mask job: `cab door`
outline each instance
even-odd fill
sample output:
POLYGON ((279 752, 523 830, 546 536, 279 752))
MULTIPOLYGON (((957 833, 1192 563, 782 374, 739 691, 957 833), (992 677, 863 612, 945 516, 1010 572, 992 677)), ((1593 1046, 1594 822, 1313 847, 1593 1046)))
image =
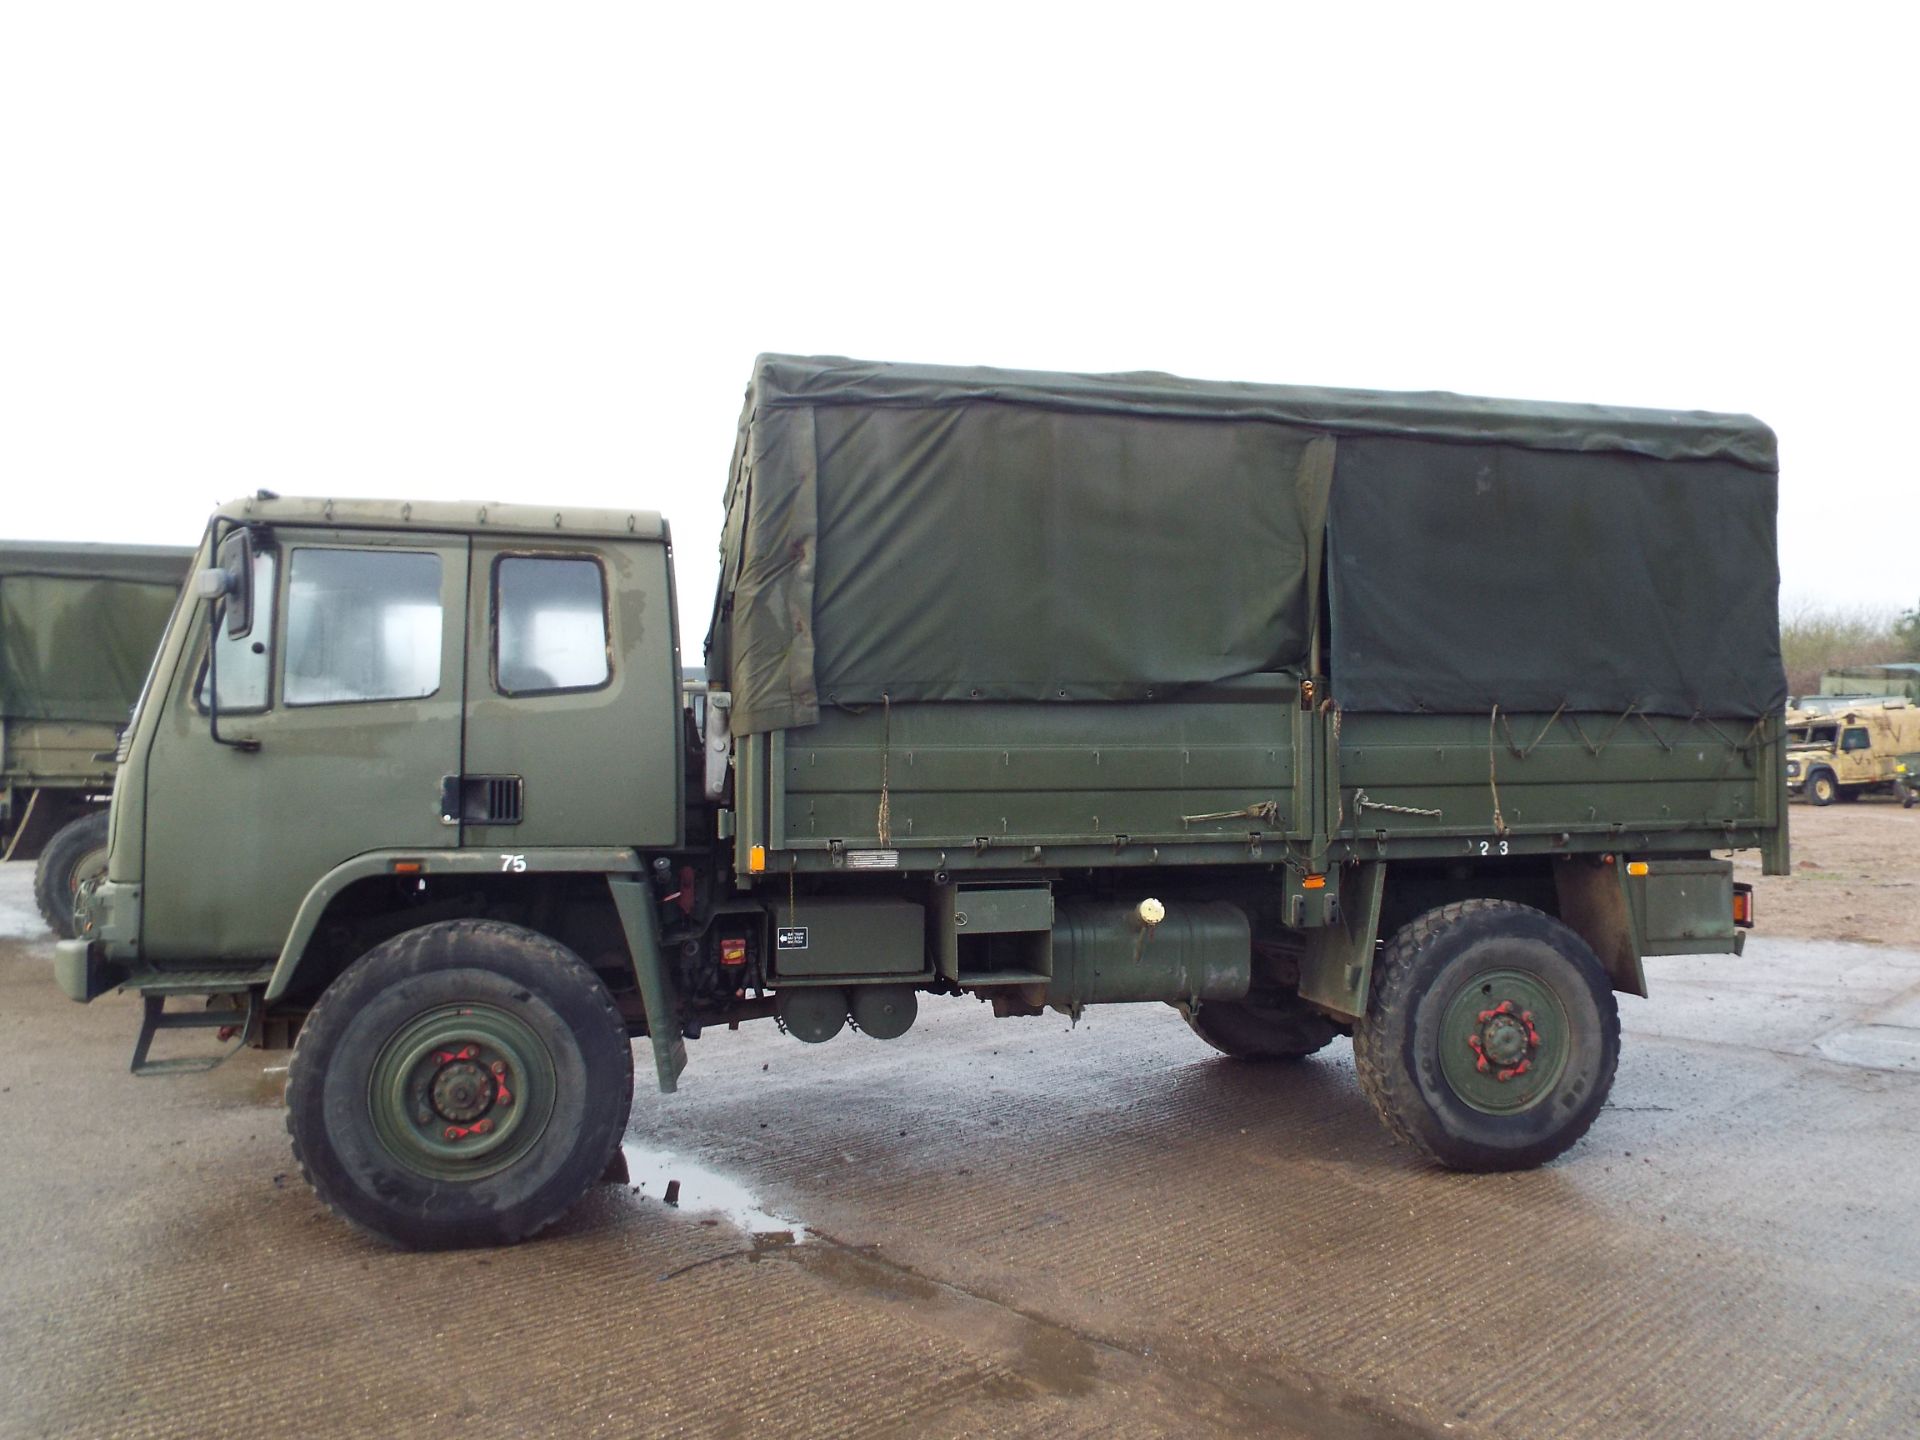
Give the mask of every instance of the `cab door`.
POLYGON ((201 602, 201 634, 177 667, 147 770, 143 950, 153 960, 266 958, 278 954, 307 891, 332 868, 357 854, 384 848, 427 850, 458 845, 458 827, 442 822, 442 777, 459 772, 464 681, 468 544, 463 537, 283 527, 256 537, 254 626, 246 639, 218 638, 219 736, 215 739, 208 710, 206 604, 201 602))
POLYGON ((1842 729, 1839 748, 1840 776, 1842 782, 1851 784, 1868 783, 1882 778, 1880 758, 1874 752, 1871 732, 1866 725, 1848 725, 1842 729))
POLYGON ((664 543, 585 538, 563 542, 489 537, 474 540, 467 630, 465 766, 458 793, 463 845, 499 851, 504 858, 540 846, 672 847, 679 841, 684 755, 668 549, 664 543))

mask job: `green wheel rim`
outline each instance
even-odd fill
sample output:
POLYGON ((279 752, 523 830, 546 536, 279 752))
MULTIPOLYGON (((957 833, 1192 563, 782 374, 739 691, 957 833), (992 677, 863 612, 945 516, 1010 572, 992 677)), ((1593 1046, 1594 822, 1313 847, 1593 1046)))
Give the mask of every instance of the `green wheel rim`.
POLYGON ((552 1116, 557 1085, 554 1062, 545 1044, 525 1022, 506 1010, 479 1003, 443 1006, 419 1015, 402 1027, 381 1049, 369 1076, 368 1099, 371 1121, 383 1147, 399 1163, 421 1175, 438 1180, 474 1180, 501 1172, 536 1145, 552 1116))
POLYGON ((1462 984, 1448 1004, 1440 1026, 1440 1069, 1451 1089, 1468 1106, 1487 1114, 1513 1114, 1536 1106, 1551 1095, 1565 1071, 1570 1056, 1571 1030, 1567 1009, 1555 990, 1536 974, 1509 969, 1491 969, 1477 973, 1462 984))
POLYGON ((80 920, 78 911, 82 895, 89 882, 105 876, 109 857, 109 847, 104 843, 83 853, 69 872, 68 887, 68 913, 72 918, 74 931, 78 931, 80 920))
POLYGON ((76 898, 83 884, 88 880, 105 874, 109 855, 108 845, 103 844, 85 851, 74 863, 69 876, 69 889, 76 898))

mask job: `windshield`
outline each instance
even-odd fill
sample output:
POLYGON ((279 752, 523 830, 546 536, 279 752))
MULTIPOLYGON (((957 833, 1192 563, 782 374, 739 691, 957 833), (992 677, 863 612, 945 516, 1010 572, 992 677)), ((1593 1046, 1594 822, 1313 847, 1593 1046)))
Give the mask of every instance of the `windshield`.
POLYGON ((183 609, 191 590, 191 577, 210 563, 212 551, 212 528, 210 524, 187 572, 187 577, 176 594, 172 611, 159 643, 150 657, 146 673, 116 748, 115 764, 123 764, 128 758, 138 720, 148 700, 161 654, 166 648, 166 637, 172 635, 181 622, 183 609))

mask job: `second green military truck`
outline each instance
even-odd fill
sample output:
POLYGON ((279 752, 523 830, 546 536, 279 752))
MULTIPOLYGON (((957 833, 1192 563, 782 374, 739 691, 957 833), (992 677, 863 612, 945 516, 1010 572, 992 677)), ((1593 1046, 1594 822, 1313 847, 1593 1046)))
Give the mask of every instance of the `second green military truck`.
POLYGON ((105 861, 106 797, 113 785, 114 752, 193 557, 188 547, 16 541, 0 541, 0 858, 37 860, 35 899, 48 924, 60 935, 72 935, 72 903, 79 877, 101 870, 105 861))
POLYGON ((321 1198, 352 1223, 409 1247, 512 1242, 558 1217, 609 1164, 629 1117, 634 1035, 669 1092, 703 1029, 768 1018, 802 1041, 904 1035, 926 996, 973 996, 1007 1018, 1121 1002, 1168 1003, 1217 1051, 1254 1062, 1299 1059, 1350 1033, 1361 1087, 1395 1136, 1440 1164, 1474 1171, 1538 1165, 1577 1141, 1606 1100, 1619 1048, 1615 991, 1645 994, 1644 956, 1739 950, 1752 902, 1721 853, 1757 847, 1770 874, 1788 867, 1776 598, 1774 437, 1753 419, 1474 399, 764 357, 755 369, 733 459, 705 680, 683 684, 669 529, 653 512, 258 497, 219 510, 140 705, 113 803, 107 877, 82 889, 80 935, 57 950, 61 984, 81 1001, 122 986, 146 997, 136 1070, 164 1068, 149 1047, 171 1025, 218 1025, 238 1038, 299 1028, 285 1098, 296 1157, 321 1198))

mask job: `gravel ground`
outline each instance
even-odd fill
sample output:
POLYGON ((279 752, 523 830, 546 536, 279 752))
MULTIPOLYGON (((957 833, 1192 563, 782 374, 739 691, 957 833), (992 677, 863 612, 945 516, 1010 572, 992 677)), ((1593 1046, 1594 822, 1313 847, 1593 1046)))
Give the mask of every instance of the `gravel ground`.
POLYGON ((1796 802, 1789 808, 1795 872, 1789 877, 1760 877, 1758 859, 1750 853, 1735 857, 1737 877, 1755 883, 1760 933, 1771 936, 1837 940, 1920 949, 1920 807, 1904 810, 1898 801, 1877 797, 1823 807, 1796 802))

